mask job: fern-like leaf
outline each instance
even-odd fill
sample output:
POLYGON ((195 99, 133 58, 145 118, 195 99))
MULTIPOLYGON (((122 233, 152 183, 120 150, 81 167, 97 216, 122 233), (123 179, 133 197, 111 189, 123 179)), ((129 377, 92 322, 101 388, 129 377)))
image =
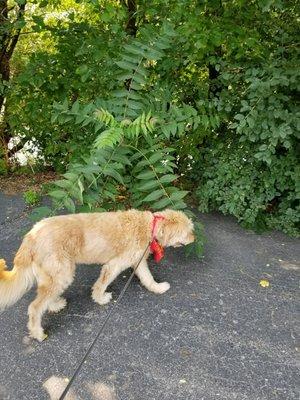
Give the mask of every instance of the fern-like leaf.
POLYGON ((120 127, 116 127, 116 126, 102 132, 96 139, 93 145, 97 148, 113 147, 118 143, 119 143, 123 136, 123 129, 120 127))

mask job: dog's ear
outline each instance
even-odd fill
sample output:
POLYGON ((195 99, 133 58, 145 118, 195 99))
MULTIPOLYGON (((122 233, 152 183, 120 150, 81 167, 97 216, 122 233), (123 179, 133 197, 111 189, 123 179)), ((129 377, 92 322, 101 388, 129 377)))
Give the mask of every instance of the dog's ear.
POLYGON ((160 213, 164 218, 162 221, 159 221, 157 234, 157 238, 162 245, 165 246, 169 243, 174 236, 180 235, 180 231, 182 230, 182 213, 172 210, 166 210, 160 213))
POLYGON ((158 227, 157 236, 156 234, 158 241, 163 245, 161 246, 166 246, 167 244, 170 240, 172 233, 172 229, 169 222, 165 220, 163 221, 161 221, 158 227))

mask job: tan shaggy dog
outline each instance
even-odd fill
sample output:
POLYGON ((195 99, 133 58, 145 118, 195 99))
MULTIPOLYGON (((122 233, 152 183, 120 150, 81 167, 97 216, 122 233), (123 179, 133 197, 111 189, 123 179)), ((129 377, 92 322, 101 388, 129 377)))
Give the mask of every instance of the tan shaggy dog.
MULTIPOLYGON (((106 291, 107 286, 126 268, 135 266, 142 256, 147 246, 153 238, 152 232, 154 216, 158 215, 164 217, 156 220, 155 237, 163 247, 185 245, 194 242, 193 223, 184 213, 179 211, 167 210, 154 214, 149 211, 128 210, 116 212, 64 215, 45 219, 37 223, 25 237, 14 259, 14 267, 12 271, 5 270, 6 266, 4 260, 0 260, 0 309, 13 304, 37 281, 37 297, 30 305, 28 311, 29 318, 28 327, 31 336, 41 342, 46 336, 41 325, 42 314, 47 310, 51 312, 58 312, 66 306, 66 300, 60 296, 73 281, 76 263, 91 264, 98 263, 103 265, 100 276, 93 286, 92 295, 93 300, 102 305, 108 303, 111 299, 112 295, 106 291)), ((136 272, 142 284, 149 290, 160 295, 171 287, 167 282, 157 283, 152 276, 146 262, 150 249, 145 255, 136 272)))

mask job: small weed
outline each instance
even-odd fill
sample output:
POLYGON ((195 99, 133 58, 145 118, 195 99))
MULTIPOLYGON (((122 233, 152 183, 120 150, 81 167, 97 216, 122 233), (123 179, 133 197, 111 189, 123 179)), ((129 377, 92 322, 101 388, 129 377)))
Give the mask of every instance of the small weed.
POLYGON ((25 192, 24 191, 23 197, 26 204, 32 206, 36 205, 40 203, 41 197, 39 193, 37 191, 33 190, 29 190, 25 192))

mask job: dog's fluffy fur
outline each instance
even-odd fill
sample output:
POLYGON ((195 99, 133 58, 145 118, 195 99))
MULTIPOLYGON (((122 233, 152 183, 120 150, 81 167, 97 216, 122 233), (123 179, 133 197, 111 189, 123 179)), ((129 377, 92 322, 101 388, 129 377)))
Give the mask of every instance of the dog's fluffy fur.
MULTIPOLYGON (((31 336, 42 342, 45 337, 41 324, 42 315, 45 311, 58 312, 66 306, 66 300, 60 296, 73 281, 75 270, 75 264, 80 263, 89 264, 98 263, 103 265, 100 276, 94 285, 92 291, 92 297, 94 301, 102 305, 108 303, 111 299, 111 293, 106 292, 107 286, 124 270, 129 267, 134 267, 140 259, 152 238, 151 233, 154 213, 147 211, 128 210, 130 211, 66 215, 47 218, 37 223, 25 237, 14 259, 14 267, 12 271, 7 271, 4 259, 0 261, 0 308, 14 304, 37 280, 37 297, 30 305, 28 311, 29 318, 28 327, 31 336)), ((158 221, 155 236, 163 247, 171 246, 175 247, 188 244, 194 241, 192 221, 182 212, 169 210, 157 213, 165 218, 158 221)), ((147 264, 148 250, 136 272, 142 284, 149 290, 155 293, 163 293, 168 290, 170 286, 167 282, 157 283, 153 278, 147 264)))

